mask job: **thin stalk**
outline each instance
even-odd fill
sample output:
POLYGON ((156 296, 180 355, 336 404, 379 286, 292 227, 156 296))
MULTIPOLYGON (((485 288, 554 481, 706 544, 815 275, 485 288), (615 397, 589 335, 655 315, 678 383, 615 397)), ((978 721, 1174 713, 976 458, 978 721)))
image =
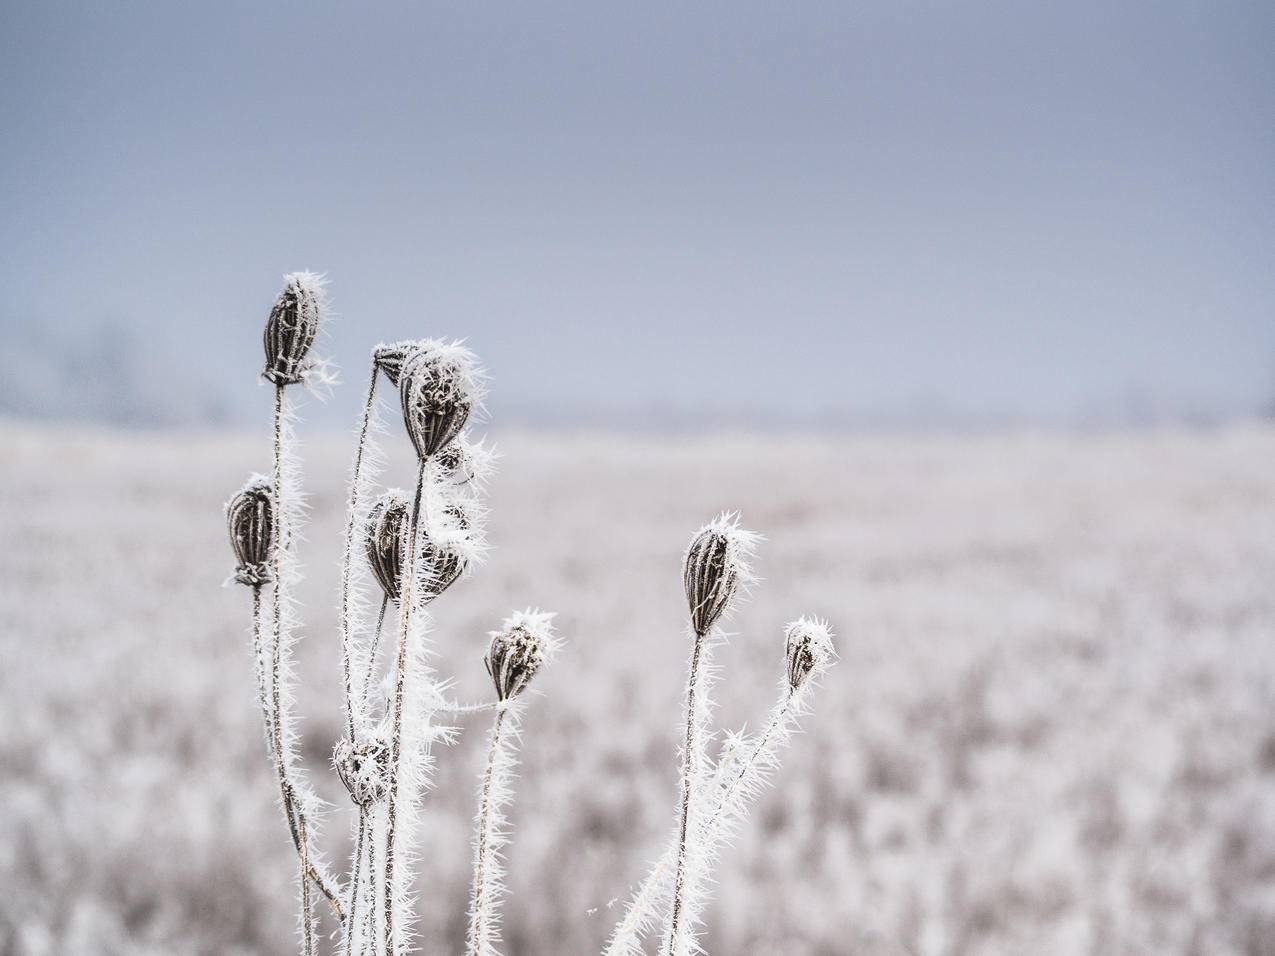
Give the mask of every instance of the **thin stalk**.
POLYGON ((281 680, 283 577, 283 552, 288 545, 282 482, 284 397, 284 385, 278 382, 275 387, 273 450, 273 483, 276 517, 276 542, 273 550, 275 591, 272 606, 273 639, 271 677, 274 741, 277 767, 283 804, 301 864, 302 916, 306 956, 313 956, 312 921, 308 875, 310 871, 304 814, 296 804, 294 791, 287 777, 282 729, 281 680))
POLYGON ((351 944, 357 917, 357 906, 360 888, 360 869, 364 853, 363 849, 367 827, 367 813, 364 807, 360 805, 358 813, 358 826, 355 851, 355 860, 350 882, 350 895, 348 909, 349 918, 344 922, 344 940, 342 952, 350 956, 351 952, 351 944))
POLYGON ((374 407, 378 378, 376 361, 372 361, 369 384, 360 427, 354 460, 347 514, 342 565, 341 604, 341 641, 348 737, 352 742, 355 736, 354 723, 355 712, 351 671, 351 656, 350 647, 352 627, 351 591, 356 531, 359 514, 360 481, 367 438, 374 407))
POLYGON ((311 883, 308 877, 310 868, 306 849, 308 845, 306 830, 306 822, 304 816, 299 816, 298 823, 302 849, 300 856, 300 869, 299 876, 302 898, 303 931, 304 949, 306 956, 314 956, 314 939, 313 908, 311 898, 311 883))
POLYGON ((362 708, 366 710, 370 693, 370 688, 376 667, 376 658, 389 599, 388 595, 383 595, 380 606, 377 620, 370 647, 367 672, 363 683, 362 698, 362 708))
POLYGON ((364 940, 359 956, 370 954, 374 956, 376 941, 378 937, 377 904, 380 895, 375 892, 375 881, 377 872, 376 857, 376 827, 372 824, 369 828, 368 855, 368 881, 369 887, 368 904, 368 911, 364 916, 365 926, 364 940))
POLYGON ((696 631, 688 681, 686 730, 682 766, 682 785, 680 826, 668 949, 670 956, 674 956, 682 910, 688 848, 687 832, 693 793, 694 779, 700 767, 696 694, 699 682, 699 670, 705 635, 696 631))
POLYGON ((397 805, 399 797, 402 720, 411 616, 414 599, 412 592, 417 575, 415 565, 416 542, 427 463, 422 459, 419 469, 412 510, 409 521, 405 560, 403 565, 400 604, 400 636, 395 668, 395 690, 393 704, 391 748, 391 776, 387 806, 386 849, 384 906, 385 926, 385 956, 394 956, 394 911, 393 890, 396 850, 397 805))
POLYGON ((492 845, 494 839, 493 788, 497 762, 500 758, 501 736, 506 709, 498 709, 493 724, 478 813, 473 897, 467 949, 469 956, 485 956, 489 951, 487 934, 491 932, 493 921, 489 911, 494 904, 491 895, 489 868, 495 863, 490 858, 495 849, 492 845))

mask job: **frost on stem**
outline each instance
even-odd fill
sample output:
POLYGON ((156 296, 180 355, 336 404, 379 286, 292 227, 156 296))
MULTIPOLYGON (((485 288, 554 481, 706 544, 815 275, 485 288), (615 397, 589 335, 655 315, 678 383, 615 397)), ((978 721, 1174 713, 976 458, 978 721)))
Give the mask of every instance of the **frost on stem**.
POLYGON ((527 609, 506 619, 501 630, 494 632, 484 662, 501 703, 495 717, 489 739, 488 761, 481 779, 474 842, 474 876, 471 896, 466 956, 496 956, 499 943, 500 897, 503 891, 502 849, 507 843, 505 808, 512 798, 515 744, 522 707, 517 698, 544 663, 557 651, 560 643, 552 631, 552 614, 527 609))
MULTIPOLYGON (((701 823, 691 836, 695 854, 707 869, 714 863, 721 848, 733 834, 780 765, 779 755, 799 727, 799 719, 809 712, 808 696, 820 677, 836 659, 830 628, 825 621, 805 616, 785 627, 785 662, 778 697, 759 734, 750 737, 741 731, 727 734, 710 783, 704 789, 701 823)), ((677 834, 632 896, 604 951, 604 956, 645 956, 642 940, 653 928, 657 909, 668 904, 680 842, 677 834)), ((709 895, 692 893, 684 900, 682 919, 695 923, 709 895)))

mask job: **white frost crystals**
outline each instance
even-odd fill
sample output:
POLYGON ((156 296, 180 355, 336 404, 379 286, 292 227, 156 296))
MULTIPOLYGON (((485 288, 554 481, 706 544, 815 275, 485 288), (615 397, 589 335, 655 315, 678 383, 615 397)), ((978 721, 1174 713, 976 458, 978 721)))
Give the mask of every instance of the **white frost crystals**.
MULTIPOLYGON (((235 558, 234 579, 251 589, 253 657, 267 753, 275 773, 280 809, 297 858, 300 952, 314 956, 329 937, 344 956, 402 956, 421 947, 414 927, 420 858, 424 801, 434 784, 436 752, 460 735, 453 722, 463 714, 491 712, 487 756, 479 780, 473 839, 473 878, 466 937, 466 956, 499 956, 504 867, 521 724, 531 687, 561 647, 550 611, 517 610, 491 632, 482 662, 491 681, 490 702, 462 707, 449 701, 451 680, 436 673, 434 612, 487 555, 485 494, 497 455, 466 432, 480 412, 487 382, 475 354, 459 341, 420 339, 375 346, 351 466, 342 548, 339 622, 345 727, 332 749, 331 767, 350 796, 353 851, 344 881, 329 872, 319 851, 319 824, 329 808, 313 791, 301 762, 292 650, 301 633, 296 594, 301 572, 297 549, 305 516, 289 386, 330 384, 325 364, 310 355, 328 316, 327 289, 321 275, 289 273, 266 318, 264 379, 273 386, 273 459, 269 477, 255 476, 226 504, 227 528, 235 558), (409 492, 384 489, 378 479, 385 462, 382 381, 395 391, 416 475, 409 492), (320 897, 327 899, 337 933, 323 933, 320 897)), ((719 624, 756 581, 751 566, 760 537, 741 528, 738 513, 723 513, 693 535, 682 563, 691 646, 677 832, 668 849, 631 901, 606 950, 607 956, 636 956, 663 913, 663 940, 668 956, 688 956, 699 949, 696 934, 718 850, 778 765, 777 751, 790 738, 814 680, 835 658, 827 624, 805 616, 787 627, 780 696, 760 735, 731 734, 716 766, 706 756, 711 728, 712 651, 719 624)))

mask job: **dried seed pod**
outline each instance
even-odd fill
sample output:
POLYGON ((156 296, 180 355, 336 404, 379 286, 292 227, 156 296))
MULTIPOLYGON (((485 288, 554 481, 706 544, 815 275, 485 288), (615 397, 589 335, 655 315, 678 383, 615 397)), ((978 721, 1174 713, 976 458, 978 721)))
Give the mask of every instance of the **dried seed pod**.
POLYGON ((803 617, 785 627, 788 684, 793 691, 797 690, 815 673, 821 672, 836 658, 831 630, 827 622, 816 618, 803 617))
POLYGON ((404 364, 413 352, 422 346, 421 342, 409 340, 388 344, 381 344, 374 349, 373 356, 376 366, 386 377, 393 387, 399 387, 401 370, 404 364))
POLYGON ((436 535, 426 535, 421 546, 421 585, 430 599, 442 594, 464 573, 469 563, 467 551, 463 546, 467 539, 466 533, 470 527, 470 521, 464 509, 458 502, 447 506, 444 511, 453 528, 446 529, 436 535))
POLYGON ((438 453, 459 435, 479 397, 479 375, 473 354, 461 346, 426 343, 408 356, 399 373, 400 398, 406 429, 420 459, 425 460, 438 453))
POLYGON ((553 633, 552 614, 529 610, 514 614, 503 623, 502 631, 492 632, 490 646, 484 658, 485 667, 494 684, 499 701, 509 700, 519 695, 545 662, 557 650, 558 642, 553 633))
POLYGON ((707 633, 726 611, 735 595, 753 581, 747 561, 754 553, 758 536, 738 527, 738 513, 722 514, 699 531, 692 539, 684 560, 684 583, 690 611, 691 625, 696 634, 701 636, 707 633))
POLYGON ((408 504, 402 496, 395 492, 388 492, 377 501, 369 513, 365 527, 364 540, 366 557, 375 577, 387 597, 397 603, 401 593, 401 575, 405 540, 409 518, 408 504))
POLYGON ((333 766, 355 804, 366 808, 382 799, 388 790, 389 747, 381 740, 370 740, 356 745, 344 737, 337 741, 333 753, 333 766))
POLYGON ((250 586, 258 586, 268 583, 272 578, 269 562, 275 541, 275 525, 272 490, 269 479, 254 475, 226 506, 226 512, 229 535, 238 564, 234 576, 237 582, 250 586))
POLYGON ((275 301, 267 321, 263 337, 266 362, 263 376, 279 386, 300 382, 308 367, 306 359, 317 334, 326 304, 322 277, 309 272, 291 273, 284 277, 284 287, 275 301))

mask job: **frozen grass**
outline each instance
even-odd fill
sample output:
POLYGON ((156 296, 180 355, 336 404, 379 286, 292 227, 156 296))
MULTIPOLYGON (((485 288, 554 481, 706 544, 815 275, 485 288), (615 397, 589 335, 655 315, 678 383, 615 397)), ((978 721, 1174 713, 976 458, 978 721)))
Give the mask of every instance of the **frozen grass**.
MULTIPOLYGON (((502 931, 510 956, 598 953, 628 892, 667 845, 687 646, 679 564, 687 530, 728 501, 768 535, 757 569, 766 584, 725 626, 739 635, 717 649, 719 720, 759 731, 783 664, 782 626, 795 608, 834 620, 842 663, 825 678, 803 735, 724 859, 702 942, 715 954, 1268 954, 1275 950, 1275 432, 1250 428, 1098 437, 657 440, 502 434, 503 470, 492 485, 491 564, 454 594, 435 637, 440 671, 459 675, 459 700, 487 694, 486 631, 508 606, 555 606, 571 646, 532 686, 554 704, 526 709, 502 931)), ((294 948, 294 852, 278 818, 263 750, 242 589, 215 590, 228 565, 221 501, 269 453, 265 438, 134 436, 13 426, 0 427, 0 715, 0 953, 278 953, 294 948)), ((351 805, 327 761, 344 724, 336 599, 348 439, 307 441, 311 517, 300 596, 310 615, 297 649, 305 765, 318 791, 342 809, 351 805)), ((474 714, 459 746, 440 753, 422 849, 421 941, 430 952, 464 950, 475 782, 491 715, 474 714)), ((330 858, 342 859, 340 814, 331 815, 330 858)))

